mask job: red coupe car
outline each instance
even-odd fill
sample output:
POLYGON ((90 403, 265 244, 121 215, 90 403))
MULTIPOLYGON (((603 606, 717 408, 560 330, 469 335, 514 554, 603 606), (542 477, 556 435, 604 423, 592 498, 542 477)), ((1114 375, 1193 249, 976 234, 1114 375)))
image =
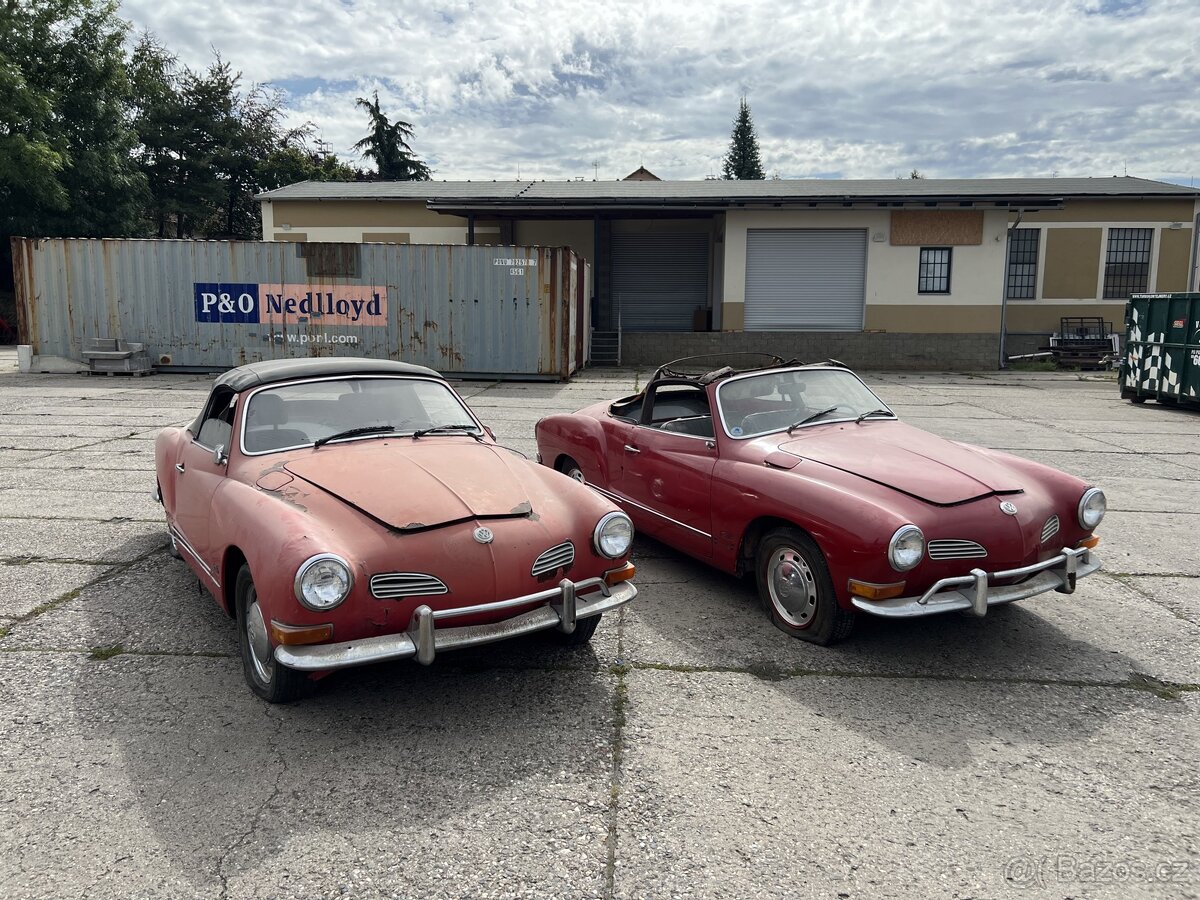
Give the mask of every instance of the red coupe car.
POLYGON ((391 361, 325 358, 261 362, 231 370, 216 380, 202 412, 188 428, 165 428, 156 441, 157 496, 165 508, 172 547, 238 624, 244 675, 252 691, 271 702, 285 702, 308 692, 315 676, 339 668, 411 656, 428 665, 439 651, 483 644, 538 630, 551 630, 563 644, 578 645, 590 640, 602 615, 636 596, 628 555, 634 531, 629 517, 604 498, 498 444, 448 383, 433 370, 391 361))
POLYGON ((589 485, 627 510, 640 530, 728 573, 754 572, 761 601, 775 624, 791 635, 824 645, 850 634, 856 611, 887 617, 911 617, 962 609, 982 617, 990 607, 1053 590, 1071 594, 1078 579, 1099 569, 1094 531, 1106 511, 1103 491, 1072 476, 1025 459, 938 437, 903 423, 853 372, 836 362, 800 366, 772 357, 739 367, 717 366, 711 357, 682 360, 663 366, 637 395, 542 419, 535 428, 540 462, 589 485))

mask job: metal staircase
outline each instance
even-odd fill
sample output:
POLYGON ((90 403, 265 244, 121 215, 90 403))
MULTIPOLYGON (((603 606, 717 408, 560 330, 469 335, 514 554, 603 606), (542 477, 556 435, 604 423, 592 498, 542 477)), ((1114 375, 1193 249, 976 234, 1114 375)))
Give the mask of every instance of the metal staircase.
POLYGON ((591 366, 619 366, 621 362, 621 336, 619 331, 602 331, 594 330, 591 334, 590 351, 589 357, 591 366))

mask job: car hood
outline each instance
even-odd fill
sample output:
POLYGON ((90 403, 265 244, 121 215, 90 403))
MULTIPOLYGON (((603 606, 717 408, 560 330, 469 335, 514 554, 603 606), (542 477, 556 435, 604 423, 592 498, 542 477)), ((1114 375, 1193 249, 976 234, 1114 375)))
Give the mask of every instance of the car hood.
POLYGON ((391 529, 418 531, 465 520, 527 516, 548 498, 548 491, 535 467, 511 450, 462 437, 355 442, 318 448, 305 457, 290 459, 284 466, 289 473, 308 481, 391 529))
POLYGON ((934 504, 951 505, 998 493, 1016 493, 1022 490, 1022 480, 1001 461, 971 447, 953 442, 897 421, 867 421, 861 424, 827 425, 806 429, 803 434, 784 438, 778 445, 779 450, 853 474, 934 504))

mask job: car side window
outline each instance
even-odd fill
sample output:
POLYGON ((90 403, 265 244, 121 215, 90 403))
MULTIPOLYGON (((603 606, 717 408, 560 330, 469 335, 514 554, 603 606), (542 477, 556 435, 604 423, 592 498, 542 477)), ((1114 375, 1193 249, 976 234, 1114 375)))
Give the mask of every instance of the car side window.
POLYGON ((237 395, 231 391, 216 392, 205 412, 205 416, 195 441, 208 448, 220 446, 228 449, 231 443, 237 395))

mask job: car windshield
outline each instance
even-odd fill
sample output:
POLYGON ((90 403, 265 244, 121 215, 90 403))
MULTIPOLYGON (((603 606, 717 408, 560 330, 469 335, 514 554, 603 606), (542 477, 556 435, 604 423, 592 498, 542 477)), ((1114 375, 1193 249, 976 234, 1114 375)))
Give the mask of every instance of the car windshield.
POLYGON ((735 438, 748 438, 767 433, 861 418, 864 423, 884 421, 895 417, 882 401, 852 372, 841 369, 794 369, 771 371, 727 380, 718 387, 717 396, 719 410, 726 433, 735 438))
POLYGON ((454 392, 443 382, 430 379, 395 377, 363 377, 317 380, 262 389, 252 395, 245 413, 242 442, 244 452, 252 454, 270 452, 308 445, 318 442, 377 438, 391 434, 405 434, 446 425, 465 428, 468 433, 479 434, 480 430, 474 418, 454 392))

